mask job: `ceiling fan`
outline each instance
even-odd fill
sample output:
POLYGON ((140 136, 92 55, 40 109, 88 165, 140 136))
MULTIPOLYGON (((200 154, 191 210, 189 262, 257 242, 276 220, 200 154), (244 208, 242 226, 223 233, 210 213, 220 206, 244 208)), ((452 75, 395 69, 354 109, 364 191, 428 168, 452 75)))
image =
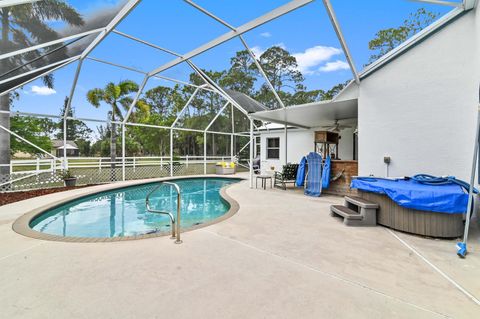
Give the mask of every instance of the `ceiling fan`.
POLYGON ((330 132, 333 132, 338 133, 342 130, 347 128, 351 128, 354 126, 346 125, 341 125, 339 122, 339 120, 335 120, 334 124, 332 125, 322 126, 321 128, 326 130, 330 132))

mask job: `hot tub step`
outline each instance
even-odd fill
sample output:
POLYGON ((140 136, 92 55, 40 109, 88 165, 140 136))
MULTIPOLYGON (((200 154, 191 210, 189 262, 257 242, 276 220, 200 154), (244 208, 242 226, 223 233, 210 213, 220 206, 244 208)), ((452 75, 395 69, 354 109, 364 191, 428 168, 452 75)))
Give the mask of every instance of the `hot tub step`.
POLYGON ((365 199, 360 197, 354 196, 345 196, 344 198, 346 202, 362 208, 371 209, 378 209, 379 207, 380 206, 376 203, 365 199))
MULTIPOLYGON (((354 198, 355 203, 345 200, 345 206, 337 205, 332 205, 330 214, 333 216, 338 215, 344 218, 344 224, 350 226, 376 226, 376 208, 366 208, 362 206, 356 205, 357 201, 356 202, 354 198)), ((376 205, 375 203, 362 201, 360 204, 365 205, 369 205, 366 207, 371 207, 370 205, 376 205)), ((349 197, 349 200, 352 200, 352 197, 349 197)))
POLYGON ((340 205, 332 205, 331 208, 331 213, 337 214, 338 215, 346 219, 359 220, 363 219, 363 217, 357 212, 347 207, 340 205))

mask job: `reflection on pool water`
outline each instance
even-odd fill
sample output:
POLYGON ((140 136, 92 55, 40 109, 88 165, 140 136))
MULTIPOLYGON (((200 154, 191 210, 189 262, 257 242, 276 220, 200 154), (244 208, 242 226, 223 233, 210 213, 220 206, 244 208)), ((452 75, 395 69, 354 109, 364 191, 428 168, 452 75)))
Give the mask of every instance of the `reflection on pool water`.
MULTIPOLYGON (((146 212, 145 201, 146 195, 159 183, 150 183, 99 193, 66 203, 56 208, 49 210, 33 219, 30 223, 30 227, 37 231, 59 236, 80 237, 119 237, 139 235, 170 230, 170 221, 169 216, 146 212)), ((225 214, 229 209, 229 204, 221 198, 219 191, 222 187, 240 181, 236 179, 210 178, 198 178, 196 179, 182 179, 173 181, 179 185, 181 192, 181 227, 185 228, 211 221, 225 214)), ((165 211, 171 211, 176 215, 177 200, 175 191, 173 187, 166 185, 157 190, 150 198, 150 208, 165 211)))

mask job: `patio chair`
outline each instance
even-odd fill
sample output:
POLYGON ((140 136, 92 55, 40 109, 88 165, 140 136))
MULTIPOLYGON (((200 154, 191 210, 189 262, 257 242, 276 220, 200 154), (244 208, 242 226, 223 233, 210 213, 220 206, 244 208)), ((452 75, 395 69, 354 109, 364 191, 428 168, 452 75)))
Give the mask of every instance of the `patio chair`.
POLYGON ((261 170, 261 162, 260 157, 257 156, 257 157, 253 159, 253 163, 252 167, 255 174, 260 174, 261 170))
POLYGON ((295 185, 296 181, 297 169, 298 171, 299 164, 288 164, 283 166, 282 171, 283 172, 275 172, 274 175, 274 187, 278 187, 284 189, 282 190, 286 190, 286 185, 287 183, 291 183, 295 185))

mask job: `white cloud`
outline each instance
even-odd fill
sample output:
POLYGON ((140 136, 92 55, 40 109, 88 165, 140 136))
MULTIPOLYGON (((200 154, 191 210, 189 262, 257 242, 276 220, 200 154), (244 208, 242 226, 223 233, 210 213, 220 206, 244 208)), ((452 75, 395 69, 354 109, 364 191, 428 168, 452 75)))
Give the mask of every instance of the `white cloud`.
MULTIPOLYGON (((259 46, 255 46, 250 48, 251 50, 258 59, 266 50, 259 46)), ((275 46, 279 47, 285 50, 287 49, 285 44, 282 42, 280 43, 279 43, 272 45, 272 47, 275 46)))
POLYGON ((261 55, 265 50, 263 49, 259 46, 253 46, 255 47, 251 47, 251 50, 257 58, 261 56, 261 55))
POLYGON ((350 67, 348 63, 344 61, 340 60, 336 60, 338 61, 328 62, 326 64, 319 68, 319 71, 322 72, 331 72, 341 70, 346 70, 350 69, 350 67))
POLYGON ((259 34, 261 35, 259 36, 266 38, 268 38, 272 36, 273 35, 269 32, 264 32, 259 34))
POLYGON ((55 94, 57 93, 55 89, 49 88, 46 86, 41 86, 33 85, 30 92, 37 95, 42 95, 46 96, 55 94))
POLYGON ((291 54, 296 58, 298 66, 299 71, 305 74, 311 74, 315 73, 314 68, 322 63, 326 62, 334 56, 341 54, 343 52, 339 49, 334 47, 320 46, 316 46, 314 47, 308 48, 303 52, 291 54))
MULTIPOLYGON (((299 71, 306 75, 318 74, 320 72, 332 72, 342 70, 349 70, 349 64, 342 60, 330 61, 333 57, 342 54, 342 50, 338 48, 318 45, 307 49, 303 52, 293 53, 292 56, 296 57, 299 71)), ((261 56, 266 50, 260 46, 255 46, 250 48, 257 58, 261 56)), ((281 48, 287 50, 285 43, 278 43, 273 45, 281 48)))

